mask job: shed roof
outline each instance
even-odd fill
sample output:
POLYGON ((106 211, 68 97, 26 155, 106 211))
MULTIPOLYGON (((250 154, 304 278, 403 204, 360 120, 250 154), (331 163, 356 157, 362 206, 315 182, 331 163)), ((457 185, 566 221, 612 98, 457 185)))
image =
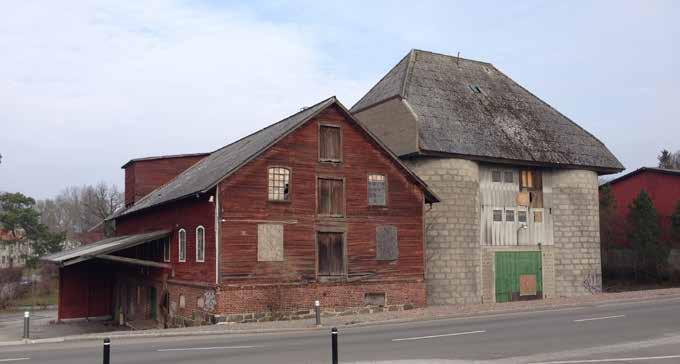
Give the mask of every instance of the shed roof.
POLYGON ((642 167, 633 171, 615 178, 602 184, 601 186, 609 185, 617 183, 645 172, 677 176, 680 177, 680 170, 673 169, 669 169, 653 167, 642 167))
POLYGON ((424 191, 428 202, 438 202, 439 200, 423 181, 419 178, 407 167, 379 140, 364 126, 352 116, 350 112, 333 96, 254 133, 232 143, 212 153, 181 173, 169 182, 153 191, 130 207, 116 213, 112 219, 155 206, 184 198, 199 193, 204 193, 210 190, 222 180, 256 157, 309 120, 332 105, 336 105, 389 155, 392 159, 396 163, 420 185, 424 191))
POLYGON ((600 140, 515 82, 496 68, 492 64, 419 50, 412 50, 361 99, 350 110, 356 113, 393 98, 400 97, 408 103, 416 116, 418 127, 418 145, 420 154, 441 153, 503 161, 521 161, 542 165, 583 167, 606 173, 622 171, 624 167, 600 140))
POLYGON ((81 261, 97 257, 97 256, 111 253, 165 237, 169 235, 171 231, 165 230, 151 232, 140 234, 122 236, 105 239, 94 243, 85 245, 42 257, 41 260, 61 264, 76 260, 81 261))

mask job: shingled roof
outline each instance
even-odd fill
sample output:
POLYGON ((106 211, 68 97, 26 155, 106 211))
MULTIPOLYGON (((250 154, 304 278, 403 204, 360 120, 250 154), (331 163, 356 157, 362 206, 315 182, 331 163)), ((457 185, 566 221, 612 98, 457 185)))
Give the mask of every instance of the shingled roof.
POLYGON ((496 161, 520 161, 532 164, 571 167, 584 167, 604 173, 623 171, 623 166, 601 141, 515 82, 496 68, 492 64, 413 49, 363 97, 349 110, 355 114, 396 97, 402 98, 414 112, 417 124, 419 154, 448 154, 472 157, 476 159, 496 161))
POLYGON ((116 213, 111 218, 119 217, 159 205, 209 191, 222 180, 259 155, 287 135, 324 110, 333 105, 337 105, 352 120, 361 128, 408 174, 422 187, 428 202, 438 202, 439 200, 433 192, 429 190, 426 184, 420 179, 407 167, 379 140, 366 128, 359 122, 353 118, 351 114, 335 97, 330 97, 289 117, 247 136, 213 152, 165 184, 153 191, 130 207, 116 213))

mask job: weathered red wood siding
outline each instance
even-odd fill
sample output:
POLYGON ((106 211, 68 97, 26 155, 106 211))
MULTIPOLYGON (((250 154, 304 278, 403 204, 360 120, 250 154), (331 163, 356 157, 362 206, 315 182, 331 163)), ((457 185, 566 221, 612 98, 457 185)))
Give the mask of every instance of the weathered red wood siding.
POLYGON ((205 157, 204 155, 190 155, 192 156, 173 157, 134 161, 125 166, 125 205, 129 206, 143 197, 158 187, 166 183, 179 174, 191 166, 205 157))
POLYGON ((88 261, 82 263, 60 268, 59 281, 59 291, 58 320, 78 318, 111 316, 113 312, 113 275, 109 265, 100 261, 88 261))
POLYGON ((120 236, 160 230, 170 230, 171 262, 175 275, 172 279, 198 283, 215 284, 215 254, 214 203, 209 202, 209 196, 213 193, 208 193, 197 198, 191 197, 122 217, 116 220, 116 235, 120 236), (197 226, 203 226, 205 230, 205 243, 206 247, 205 262, 196 262, 196 230, 197 226), (178 238, 178 231, 182 228, 186 230, 186 262, 178 262, 179 243, 178 238))
POLYGON ((352 275, 367 273, 376 273, 369 281, 402 279, 422 281, 424 273, 423 244, 423 193, 363 132, 333 107, 288 136, 220 184, 221 224, 221 274, 225 284, 239 281, 239 277, 249 277, 241 282, 268 281, 272 282, 310 280, 316 280, 316 233, 320 227, 336 226, 346 229, 348 273, 352 275), (341 177, 345 179, 346 215, 342 218, 321 218, 316 215, 317 176, 341 177), (258 221, 289 221, 284 226, 284 262, 257 262, 257 229, 258 221), (319 163, 318 136, 319 122, 333 123, 342 127, 342 164, 319 163), (268 202, 267 171, 269 166, 284 166, 291 169, 291 202, 268 202), (398 229, 399 259, 395 261, 379 261, 375 260, 376 244, 376 228, 380 225, 395 225, 398 229), (367 177, 369 173, 380 173, 387 176, 388 184, 387 207, 368 206, 367 177))
POLYGON ((671 239, 670 229, 671 217, 678 203, 680 203, 680 175, 667 174, 656 172, 652 170, 647 170, 635 175, 611 183, 611 190, 617 205, 616 210, 616 214, 618 223, 615 226, 615 233, 621 245, 628 247, 629 243, 626 238, 627 220, 630 205, 643 189, 648 193, 658 213, 662 230, 662 239, 667 240, 671 239))

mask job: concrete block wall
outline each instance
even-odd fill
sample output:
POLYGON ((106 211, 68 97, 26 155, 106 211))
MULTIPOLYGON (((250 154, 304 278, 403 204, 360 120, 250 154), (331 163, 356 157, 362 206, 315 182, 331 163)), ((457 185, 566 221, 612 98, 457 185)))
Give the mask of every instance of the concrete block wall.
POLYGON ((428 304, 436 305, 443 304, 468 304, 481 302, 481 266, 480 225, 479 164, 473 161, 450 158, 420 158, 405 161, 433 190, 443 201, 434 205, 431 211, 427 212, 425 217, 426 263, 426 281, 428 304))
POLYGON ((555 261, 556 292, 558 296, 575 296, 589 294, 601 288, 601 265, 599 223, 598 181, 596 172, 581 170, 554 170, 553 175, 553 209, 555 261))

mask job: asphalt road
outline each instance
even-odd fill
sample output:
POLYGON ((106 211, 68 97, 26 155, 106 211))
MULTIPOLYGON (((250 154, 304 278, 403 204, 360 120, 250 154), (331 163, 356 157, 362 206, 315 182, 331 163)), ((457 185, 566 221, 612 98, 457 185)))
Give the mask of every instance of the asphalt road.
MULTIPOLYGON (((506 363, 576 364, 583 363, 680 363, 680 298, 631 303, 614 303, 595 306, 458 319, 443 319, 434 321, 340 328, 340 363, 357 362, 399 362, 466 363, 473 362, 506 363)), ((115 340, 112 344, 111 363, 330 363, 330 337, 328 329, 317 331, 279 334, 233 335, 115 340)), ((64 364, 101 363, 102 343, 90 341, 67 343, 0 347, 0 363, 45 363, 64 364)))

